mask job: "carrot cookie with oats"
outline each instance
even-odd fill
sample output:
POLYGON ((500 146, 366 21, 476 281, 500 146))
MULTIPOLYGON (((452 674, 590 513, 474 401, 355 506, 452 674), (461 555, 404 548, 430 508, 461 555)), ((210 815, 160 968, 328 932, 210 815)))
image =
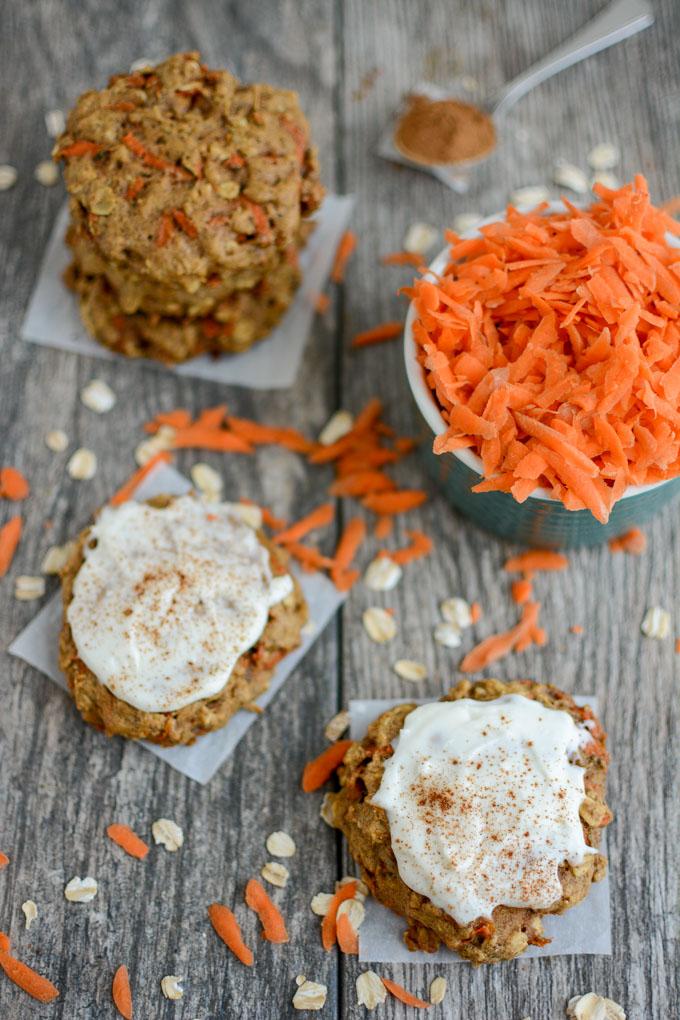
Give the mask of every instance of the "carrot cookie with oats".
POLYGON ((107 733, 166 745, 191 744, 200 735, 222 727, 238 711, 267 689, 276 663, 299 644, 301 630, 307 619, 307 607, 297 582, 288 571, 287 553, 269 542, 261 532, 256 508, 227 503, 206 504, 192 494, 179 497, 159 497, 146 503, 128 502, 101 510, 94 524, 80 535, 62 574, 64 617, 60 640, 60 663, 82 719, 107 733))
POLYGON ((342 830, 373 896, 406 920, 405 941, 409 949, 433 952, 442 944, 476 964, 512 959, 531 945, 546 945, 541 917, 561 913, 585 899, 592 883, 604 877, 606 862, 598 851, 602 829, 613 817, 604 799, 607 766, 606 737, 593 712, 554 687, 527 681, 490 680, 461 682, 438 702, 423 705, 401 704, 382 714, 369 728, 366 738, 349 748, 339 773, 341 791, 332 797, 332 821, 342 830))

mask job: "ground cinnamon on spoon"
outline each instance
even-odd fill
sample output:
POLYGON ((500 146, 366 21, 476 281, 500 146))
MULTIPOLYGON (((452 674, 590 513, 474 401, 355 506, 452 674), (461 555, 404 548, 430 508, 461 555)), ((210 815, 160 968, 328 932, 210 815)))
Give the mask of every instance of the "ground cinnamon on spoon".
POLYGON ((409 99, 407 108, 396 124, 393 142, 403 154, 415 162, 430 165, 459 163, 479 158, 491 151, 496 145, 496 134, 492 118, 476 106, 454 99, 432 100, 422 95, 411 95, 409 99))

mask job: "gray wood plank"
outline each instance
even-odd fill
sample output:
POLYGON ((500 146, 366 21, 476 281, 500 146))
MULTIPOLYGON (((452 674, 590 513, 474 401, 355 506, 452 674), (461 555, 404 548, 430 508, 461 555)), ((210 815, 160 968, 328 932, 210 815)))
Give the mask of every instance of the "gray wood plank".
MULTIPOLYGON (((597 2, 472 4, 353 0, 341 6, 343 21, 342 119, 353 127, 343 137, 348 188, 357 192, 361 240, 345 293, 346 341, 356 331, 404 313, 395 289, 409 274, 377 267, 380 254, 399 248, 407 226, 418 219, 445 227, 458 212, 475 210, 487 216, 503 207, 513 186, 546 182, 557 156, 584 166, 588 149, 599 140, 616 140, 622 151, 621 177, 643 169, 659 201, 677 192, 677 5, 658 3, 655 28, 563 74, 526 97, 509 115, 497 153, 481 169, 468 196, 457 196, 423 174, 387 164, 375 156, 376 140, 401 94, 424 76, 446 85, 456 75, 473 75, 483 91, 492 90, 570 35, 602 6, 597 2), (363 75, 376 65, 381 70, 372 89, 360 103, 351 98, 363 75)), ((610 957, 569 957, 520 961, 476 970, 467 966, 375 966, 422 996, 432 977, 443 972, 450 982, 444 1015, 455 1020, 493 1017, 547 1020, 561 1016, 568 997, 591 989, 611 996, 625 1006, 629 1016, 662 1016, 677 1003, 677 889, 671 864, 679 832, 671 779, 678 755, 669 738, 678 724, 677 663, 672 642, 650 642, 638 629, 647 605, 673 607, 680 566, 675 509, 670 509, 648 527, 649 549, 642 559, 612 555, 605 549, 574 553, 567 573, 536 582, 551 643, 496 665, 499 677, 527 676, 556 683, 570 691, 597 694, 610 736, 613 759, 609 791, 618 818, 610 833, 614 954, 610 957), (567 630, 575 622, 585 627, 579 638, 567 630)), ((435 696, 456 681, 459 654, 438 648, 430 637, 440 599, 453 593, 480 600, 486 613, 476 632, 480 638, 515 621, 506 579, 499 569, 511 548, 480 532, 449 509, 441 496, 408 518, 435 538, 437 556, 407 568, 407 578, 396 590, 379 597, 360 588, 345 612, 342 655, 344 697, 413 697, 413 687, 394 675, 390 663, 403 656, 427 662, 431 677, 418 694, 435 696), (376 649, 361 632, 360 613, 370 603, 393 606, 401 631, 392 645, 376 649)), ((399 344, 345 355, 342 401, 354 408, 375 392, 386 401, 389 422, 407 433, 421 428, 405 383, 399 344)), ((360 1017, 353 983, 362 965, 343 959, 345 1017, 360 1017)), ((391 999, 380 1011, 383 1016, 403 1018, 412 1012, 391 999)), ((405 475, 415 485, 418 471, 412 466, 405 475)))
MULTIPOLYGON (((55 980, 63 993, 48 1015, 73 1020, 111 1016, 110 979, 119 962, 128 964, 134 988, 136 1017, 276 1017, 291 1015, 295 975, 303 970, 329 985, 329 1012, 335 1013, 337 963, 320 949, 316 920, 309 914, 307 890, 327 885, 336 868, 336 836, 318 821, 318 804, 298 791, 302 763, 317 752, 323 725, 337 708, 337 642, 332 624, 228 763, 205 789, 198 787, 137 746, 105 738, 84 727, 67 697, 45 678, 4 655, 0 683, 1 785, 0 844, 13 861, 0 878, 0 927, 11 931, 18 954, 55 980), (257 948, 257 972, 246 971, 212 934, 205 910, 212 900, 241 904, 244 884, 267 861, 264 838, 278 827, 292 833, 298 845, 289 888, 274 894, 290 921, 291 946, 274 948, 261 940, 250 912, 238 907, 248 941, 257 948), (160 815, 176 818, 186 830, 186 847, 174 857, 155 847, 144 865, 122 856, 103 835, 113 819, 127 822, 149 840, 151 822, 160 815), (66 903, 62 887, 74 874, 97 876, 101 892, 89 908, 66 903), (183 1002, 164 1001, 158 981, 168 972, 187 976, 183 1002), (41 916, 27 934, 19 905, 29 896, 37 902, 41 916)), ((37 607, 13 600, 13 575, 36 572, 46 547, 75 533, 130 472, 142 422, 162 407, 186 406, 195 410, 226 400, 234 413, 280 424, 289 420, 314 435, 333 407, 336 354, 333 315, 316 325, 302 372, 293 391, 252 393, 179 378, 165 371, 75 357, 22 343, 17 332, 51 222, 64 196, 62 187, 47 191, 32 180, 32 167, 50 152, 42 118, 46 109, 69 104, 79 92, 145 55, 153 60, 177 49, 199 47, 211 65, 233 67, 238 74, 299 89, 323 155, 325 181, 334 184, 334 31, 332 11, 310 2, 278 7, 265 3, 235 4, 123 3, 104 12, 98 5, 55 1, 7 10, 0 62, 5 93, 1 160, 18 165, 20 183, 1 197, 0 244, 6 253, 0 323, 4 353, 0 370, 1 461, 24 468, 35 490, 24 506, 27 531, 11 575, 0 586, 0 646, 4 649, 37 607), (92 446, 99 458, 99 472, 91 482, 75 483, 65 474, 66 455, 51 455, 42 438, 51 427, 63 427, 74 443, 92 446), (116 410, 100 419, 78 402, 79 389, 94 375, 107 380, 119 397, 116 410)), ((263 500, 285 516, 305 513, 316 497, 299 458, 262 451, 254 458, 183 454, 176 463, 185 471, 195 459, 206 459, 225 475, 225 492, 263 500)), ((0 974, 0 1015, 8 1020, 26 1017, 33 1006, 0 974)))

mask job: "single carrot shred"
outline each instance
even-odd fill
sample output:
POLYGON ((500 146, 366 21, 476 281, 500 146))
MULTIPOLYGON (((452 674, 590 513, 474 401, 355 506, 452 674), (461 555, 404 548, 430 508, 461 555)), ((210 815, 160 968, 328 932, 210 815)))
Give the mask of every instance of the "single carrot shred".
POLYGON ((208 907, 208 913, 212 926, 219 937, 237 958, 246 966, 252 966, 254 959, 253 953, 244 943, 240 927, 233 912, 222 904, 215 902, 208 907))
POLYGON ((157 247, 164 247, 171 239, 174 233, 174 222, 171 214, 163 212, 161 216, 156 234, 155 241, 157 247))
POLYGON ((173 448, 177 449, 184 448, 201 449, 225 452, 248 454, 253 452, 253 446, 241 437, 223 428, 205 427, 197 423, 178 429, 172 441, 173 448))
POLYGON ((0 871, 9 865, 10 860, 8 856, 4 853, 0 851, 0 871))
POLYGON ((147 463, 135 471, 130 477, 117 491, 109 501, 110 506, 117 506, 131 499, 140 484, 155 468, 160 463, 167 463, 171 461, 171 455, 166 451, 159 451, 148 460, 147 463))
POLYGON ((568 559, 564 554, 543 550, 530 550, 530 551, 508 559, 503 567, 506 572, 519 572, 523 573, 537 571, 562 571, 568 566, 568 559))
POLYGON ((0 468, 0 497, 14 501, 19 501, 24 499, 30 494, 30 487, 28 482, 22 473, 17 469, 13 467, 0 468))
POLYGON ((356 247, 357 241, 356 233, 348 229, 342 236, 337 247, 331 272, 331 280, 336 283, 341 283, 344 279, 346 267, 349 260, 356 247))
POLYGON ((403 331, 403 323, 400 321, 388 321, 370 329, 359 333, 354 336, 351 345, 354 348, 360 348, 385 342, 397 338, 403 331))
POLYGON ((608 543, 611 552, 625 552, 634 555, 640 555, 645 551, 647 543, 645 534, 638 528, 634 528, 617 537, 610 539, 608 543))
POLYGON ((273 536, 273 541, 278 544, 284 544, 297 541, 312 531, 328 526, 334 520, 334 510, 332 502, 321 505, 301 519, 273 536))
POLYGON ((381 257, 381 262, 386 265, 410 265, 416 268, 425 268, 425 263, 423 257, 416 252, 402 251, 396 251, 381 257))
POLYGON ((146 183, 145 179, 141 177, 137 177, 128 187, 126 190, 125 195, 126 200, 131 201, 135 201, 143 189, 146 183))
POLYGON ((540 602, 528 602, 523 605, 521 618, 519 623, 508 631, 489 636, 472 649, 464 658, 459 667, 462 672, 477 672, 504 657, 514 650, 522 650, 533 643, 532 630, 536 627, 540 611, 540 602))
POLYGON ((358 955, 359 949, 359 945, 358 934, 352 925, 348 915, 344 913, 337 916, 336 927, 336 933, 338 946, 343 953, 347 955, 358 955))
POLYGON ((450 232, 450 262, 438 279, 418 278, 407 292, 416 306, 413 334, 419 360, 448 427, 433 443, 436 454, 469 447, 481 458, 483 479, 474 492, 505 491, 521 502, 540 487, 571 510, 587 510, 605 524, 613 506, 629 486, 654 483, 680 475, 680 326, 676 309, 680 301, 677 249, 669 243, 667 233, 680 234, 680 224, 651 203, 645 178, 638 174, 633 182, 615 190, 595 185, 595 201, 583 210, 566 201, 564 211, 548 212, 543 207, 524 214, 509 206, 504 220, 482 227, 479 237, 464 240, 450 232))
POLYGON ((112 998, 115 1006, 121 1016, 126 1020, 132 1020, 133 1016, 133 1005, 128 970, 125 965, 121 965, 117 969, 114 975, 112 986, 112 998))
POLYGON ((298 542, 290 542, 286 544, 286 549, 289 554, 300 563, 303 569, 309 572, 319 570, 331 570, 334 566, 334 561, 331 557, 324 556, 316 547, 304 545, 298 542))
POLYGON ((580 625, 572 625, 569 629, 572 634, 578 635, 583 633, 583 627, 580 625))
POLYGON ((245 902, 257 915, 263 927, 262 935, 268 941, 278 944, 288 942, 289 938, 283 917, 276 905, 272 902, 262 884, 256 879, 250 879, 246 885, 245 894, 245 902))
POLYGON ((426 492, 422 490, 398 490, 393 492, 370 494, 362 500, 362 505, 381 515, 402 513, 420 506, 427 498, 426 492))
POLYGON ((312 450, 314 444, 294 428, 286 428, 267 426, 251 420, 229 416, 227 420, 227 424, 231 431, 253 445, 268 444, 280 445, 294 452, 307 453, 312 450))
POLYGON ((680 638, 677 638, 675 642, 675 652, 680 655, 680 638))
POLYGON ((338 887, 331 899, 326 913, 322 919, 321 928, 322 944, 324 949, 328 951, 335 945, 337 937, 337 914, 339 906, 344 902, 354 898, 358 887, 356 882, 352 881, 338 887))
POLYGON ((40 1002, 47 1003, 54 1001, 59 995, 59 991, 53 983, 19 960, 10 953, 9 939, 4 933, 0 933, 2 937, 0 944, 0 967, 8 978, 30 996, 40 1002))
POLYGON ((22 518, 16 515, 0 528, 0 577, 4 576, 10 568, 15 553, 21 538, 22 530, 22 518))
POLYGON ((425 557, 432 551, 433 543, 431 539, 421 531, 416 530, 406 531, 411 540, 410 545, 403 548, 386 553, 392 561, 400 565, 425 557))
POLYGON ((313 792, 321 788, 330 778, 342 762, 353 741, 348 739, 338 741, 328 747, 316 758, 306 764, 303 771, 301 785, 303 792, 313 792))
POLYGON ((172 218, 177 226, 190 238, 193 239, 198 236, 198 229, 191 219, 180 209, 174 208, 171 213, 172 218))
POLYGON ((511 586, 512 598, 516 603, 521 605, 529 601, 533 595, 533 588, 531 582, 526 578, 514 581, 511 586))
POLYGON ((10 940, 6 933, 0 931, 0 950, 5 952, 10 953, 11 949, 11 945, 10 940))
POLYGON ((78 140, 57 151, 56 160, 89 155, 95 155, 104 149, 100 144, 85 140, 78 140))
POLYGON ((169 172, 184 179, 191 179, 192 175, 184 168, 161 157, 152 152, 132 133, 128 132, 121 139, 122 143, 139 159, 147 165, 153 168, 169 172))
POLYGON ((106 830, 107 836, 130 856, 143 860, 147 855, 149 851, 149 846, 126 825, 115 823, 108 826, 106 830))
POLYGON ((330 306, 330 298, 326 293, 320 292, 314 298, 313 305, 316 312, 321 315, 325 314, 330 306))
POLYGON ((374 535, 379 541, 389 537, 393 529, 393 517, 386 515, 379 515, 374 528, 374 535))
POLYGON ((153 420, 147 423, 143 426, 145 431, 152 434, 157 433, 159 429, 163 424, 177 429, 186 428, 191 424, 192 419, 189 411, 183 408, 179 408, 165 412, 161 412, 154 416, 153 420))
POLYGON ((359 518, 353 518, 346 525, 338 543, 333 559, 331 570, 331 578, 334 584, 341 590, 348 590, 358 578, 358 573, 350 570, 351 564, 359 548, 366 536, 366 524, 359 518))
POLYGON ((390 491, 396 489, 396 483, 384 472, 373 470, 366 470, 344 475, 337 479, 329 488, 330 494, 337 496, 350 496, 355 497, 367 495, 376 492, 390 491))
POLYGON ((416 1008, 430 1008, 431 1004, 415 996, 402 986, 382 976, 381 980, 388 992, 404 1004, 416 1008))
POLYGON ((472 624, 476 624, 480 620, 482 616, 482 609, 480 603, 475 601, 471 604, 470 609, 470 616, 472 624))

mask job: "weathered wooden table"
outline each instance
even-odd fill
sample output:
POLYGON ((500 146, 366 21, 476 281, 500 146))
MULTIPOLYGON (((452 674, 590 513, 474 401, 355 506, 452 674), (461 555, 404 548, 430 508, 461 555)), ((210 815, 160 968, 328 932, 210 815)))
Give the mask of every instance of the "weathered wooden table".
MULTIPOLYGON (((12 575, 36 572, 46 547, 74 534, 130 471, 141 423, 163 407, 201 408, 225 399, 236 413, 316 432, 337 406, 357 409, 374 393, 386 401, 388 420, 407 433, 417 427, 397 344, 355 354, 347 352, 352 332, 404 313, 395 289, 406 277, 379 265, 379 254, 399 248, 407 225, 418 219, 442 225, 469 208, 488 215, 502 207, 512 187, 545 181, 557 156, 582 164, 595 141, 614 139, 622 149, 621 177, 643 170, 658 200, 679 190, 680 8, 671 0, 658 3, 655 27, 537 89, 511 113, 502 148, 481 170, 468 197, 459 198, 425 175, 386 164, 374 155, 378 134, 401 92, 424 75, 442 83, 464 72, 489 91, 576 30, 601 6, 596 0, 431 3, 401 0, 199 2, 99 3, 46 0, 5 7, 0 41, 3 119, 0 160, 19 167, 19 185, 0 196, 0 234, 3 256, 0 382, 1 462, 18 464, 32 480, 25 535, 12 575), (42 116, 141 56, 155 59, 182 48, 200 48, 209 65, 231 67, 245 80, 270 80, 299 90, 313 126, 328 187, 356 193, 359 248, 327 321, 317 321, 298 380, 292 391, 251 392, 178 378, 166 371, 91 360, 24 344, 18 327, 63 190, 36 184, 32 168, 51 150, 42 116), (55 426, 99 454, 99 472, 89 483, 69 480, 61 457, 47 451, 43 435, 55 426), (95 375, 108 381, 119 396, 115 412, 100 419, 81 405, 78 390, 95 375)), ((35 1005, 0 975, 0 1016, 6 1020, 42 1015, 77 1020, 112 1017, 111 971, 125 960, 133 978, 137 1018, 276 1018, 293 1015, 294 977, 301 972, 330 988, 323 1016, 356 1017, 356 961, 323 952, 308 901, 348 868, 341 840, 318 820, 319 798, 299 792, 301 765, 323 746, 322 726, 350 697, 413 696, 389 666, 399 655, 425 660, 431 672, 422 694, 436 696, 455 679, 458 655, 434 645, 431 634, 439 599, 456 592, 481 601, 486 613, 478 635, 511 623, 513 614, 499 567, 509 550, 456 515, 437 494, 412 519, 436 539, 437 555, 414 566, 389 598, 371 595, 361 584, 225 767, 205 789, 189 782, 137 745, 106 739, 84 726, 64 693, 42 676, 4 655, 0 677, 0 846, 13 860, 0 877, 0 929, 11 931, 22 956, 56 981, 63 994, 51 1007, 35 1005), (207 903, 240 901, 244 880, 262 867, 266 834, 279 827, 293 834, 299 847, 288 888, 276 896, 290 921, 291 943, 286 948, 258 945, 256 969, 247 971, 227 954, 207 925, 207 903), (187 833, 182 854, 155 853, 153 866, 115 859, 102 830, 112 820, 125 820, 145 834, 156 816, 176 818, 187 833), (388 649, 370 644, 360 625, 362 609, 375 600, 393 605, 401 631, 388 649), (97 876, 101 892, 89 907, 67 904, 62 887, 74 874, 97 876), (167 973, 185 975, 186 995, 178 1004, 161 998, 159 980, 167 973), (38 902, 40 919, 25 933, 20 905, 28 897, 38 902)), ((499 664, 497 674, 555 681, 570 691, 597 693, 614 753, 608 796, 618 815, 609 835, 614 955, 535 959, 475 970, 467 966, 377 967, 422 995, 436 973, 446 972, 450 991, 440 1014, 459 1020, 549 1020, 563 1016, 566 999, 592 989, 623 1002, 630 1017, 657 1020, 677 1015, 678 681, 673 642, 643 639, 639 624, 648 605, 672 607, 680 573, 677 508, 670 508, 647 529, 649 549, 641 558, 611 555, 606 548, 574 554, 568 571, 539 586, 550 644, 499 664), (583 636, 569 634, 570 624, 582 624, 583 636)), ((319 501, 322 474, 308 474, 298 458, 265 447, 252 459, 203 455, 225 474, 228 492, 264 501, 284 514, 298 515, 319 501)), ((14 601, 12 576, 0 583, 0 645, 3 649, 36 611, 36 604, 14 601)), ((409 483, 423 483, 416 459, 400 468, 409 483)), ((402 1018, 409 1011, 390 998, 379 1015, 402 1018)))

